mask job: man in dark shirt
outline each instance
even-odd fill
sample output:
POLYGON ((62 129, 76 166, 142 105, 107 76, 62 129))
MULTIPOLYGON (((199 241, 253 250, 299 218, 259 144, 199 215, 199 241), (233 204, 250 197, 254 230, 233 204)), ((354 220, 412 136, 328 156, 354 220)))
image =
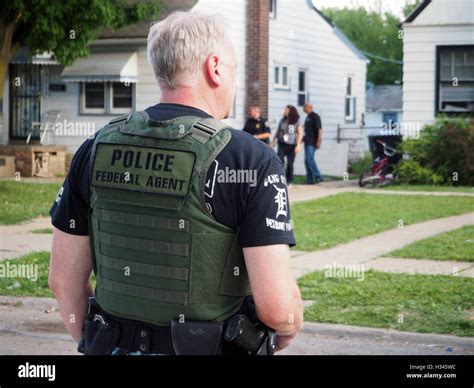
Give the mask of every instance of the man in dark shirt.
POLYGON ((262 118, 261 115, 260 107, 256 106, 250 106, 249 109, 249 117, 246 122, 243 130, 266 144, 269 144, 269 139, 271 136, 271 131, 265 118, 262 118))
POLYGON ((322 136, 322 129, 321 120, 318 114, 313 111, 313 105, 307 102, 304 106, 304 111, 307 115, 304 125, 304 133, 305 155, 306 181, 307 184, 317 184, 323 181, 323 179, 315 161, 315 150, 320 148, 322 136))
MULTIPOLYGON (((239 243, 244 258, 252 293, 249 309, 266 325, 275 330, 278 337, 277 350, 286 347, 302 328, 303 310, 300 292, 292 275, 289 247, 295 245, 290 214, 287 188, 281 161, 272 150, 243 131, 229 129, 230 139, 219 151, 209 166, 201 193, 207 208, 200 206, 196 210, 238 233, 239 243)), ((155 121, 173 120, 179 122, 181 117, 192 116, 221 120, 228 116, 235 93, 237 60, 234 48, 220 16, 178 12, 169 16, 163 21, 153 24, 148 39, 148 56, 161 90, 161 102, 146 109, 148 116, 155 121), (176 66, 175 58, 181 58, 186 65, 176 66)), ((94 138, 84 142, 76 153, 69 172, 50 212, 54 228, 49 283, 58 301, 66 329, 76 341, 80 340, 86 315, 88 298, 95 296, 89 280, 93 265, 91 243, 96 247, 109 244, 97 231, 96 223, 91 225, 91 211, 94 207, 91 197, 91 157, 94 138)), ((120 265, 115 256, 131 255, 132 247, 123 252, 110 254, 113 265, 120 265)), ((214 250, 210 246, 205 255, 221 265, 226 256, 213 258, 214 250)), ((122 301, 125 305, 128 297, 140 297, 128 289, 122 289, 122 301)), ((168 348, 157 353, 171 354, 169 340, 158 344, 168 348)), ((156 281, 156 289, 166 288, 168 279, 156 281)), ((166 232, 157 232, 156 241, 166 240, 166 232)), ((138 330, 137 322, 127 320, 125 324, 138 330)), ((180 308, 170 303, 169 309, 180 308)), ((208 280, 197 278, 196 282, 208 280)), ((211 278, 213 288, 217 285, 211 278)), ((114 311, 107 311, 111 317, 114 311)), ((122 257, 126 261, 132 258, 122 257)))
MULTIPOLYGON (((276 154, 262 143, 253 141, 252 137, 239 130, 231 129, 232 139, 217 157, 208 172, 206 182, 206 203, 217 220, 227 226, 236 230, 240 227, 240 243, 245 247, 262 245, 281 244, 295 245, 293 233, 288 227, 282 230, 270 227, 267 220, 277 218, 278 209, 274 197, 278 194, 277 189, 284 189, 286 198, 286 185, 280 177, 284 175, 280 159, 276 154), (247 176, 253 181, 246 184, 230 183, 224 179, 226 171, 256 171, 247 176), (260 200, 248 202, 251 195, 256 195, 260 200), (262 203, 274 204, 270 206, 261 206, 262 203), (277 177, 276 182, 272 181, 272 177, 277 177)), ((90 155, 94 139, 88 139, 83 143, 74 156, 69 173, 63 185, 60 195, 53 205, 50 212, 53 225, 64 232, 76 235, 89 235, 88 215, 90 191, 89 179, 90 165, 90 155), (73 228, 70 227, 70 220, 74 220, 73 228)), ((172 103, 160 103, 145 109, 151 119, 162 121, 184 116, 210 117, 212 116, 198 108, 172 103)), ((278 222, 291 223, 289 208, 284 217, 278 215, 278 222)))

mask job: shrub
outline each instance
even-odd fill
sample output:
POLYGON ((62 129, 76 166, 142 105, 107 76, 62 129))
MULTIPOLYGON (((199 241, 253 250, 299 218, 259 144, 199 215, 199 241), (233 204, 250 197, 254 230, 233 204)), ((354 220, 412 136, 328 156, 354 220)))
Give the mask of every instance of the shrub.
POLYGON ((406 139, 400 146, 409 159, 401 161, 397 168, 400 181, 407 183, 421 183, 474 185, 474 119, 460 118, 449 118, 441 115, 433 124, 427 125, 423 128, 418 139, 406 139))
POLYGON ((352 173, 359 175, 368 168, 372 166, 372 157, 370 152, 366 152, 363 158, 357 160, 349 164, 349 172, 352 173))
POLYGON ((402 162, 401 162, 397 169, 399 174, 400 180, 405 183, 416 184, 439 184, 443 182, 443 178, 432 171, 431 169, 421 166, 420 163, 414 160, 407 160, 402 162))

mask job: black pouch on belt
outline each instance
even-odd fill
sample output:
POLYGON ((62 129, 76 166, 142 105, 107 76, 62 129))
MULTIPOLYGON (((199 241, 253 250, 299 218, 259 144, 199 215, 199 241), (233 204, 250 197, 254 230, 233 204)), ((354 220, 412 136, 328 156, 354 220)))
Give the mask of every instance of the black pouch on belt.
POLYGON ((116 345, 119 335, 119 328, 113 327, 100 315, 95 314, 91 319, 86 319, 84 327, 84 355, 109 355, 116 345))
POLYGON ((177 320, 173 320, 171 323, 171 339, 174 352, 177 355, 220 355, 222 343, 224 322, 186 321, 181 323, 177 320))

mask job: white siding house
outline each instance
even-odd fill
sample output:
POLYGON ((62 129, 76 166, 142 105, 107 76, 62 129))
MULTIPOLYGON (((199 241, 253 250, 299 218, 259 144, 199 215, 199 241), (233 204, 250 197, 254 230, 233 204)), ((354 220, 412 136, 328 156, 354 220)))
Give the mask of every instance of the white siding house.
MULTIPOLYGON (((402 99, 402 85, 379 85, 369 87, 366 94, 366 106, 364 131, 365 137, 372 133, 379 132, 380 130, 400 127, 403 122, 402 99)), ((364 149, 369 151, 369 145, 368 141, 364 141, 364 149)))
POLYGON ((436 114, 444 112, 448 114, 474 112, 474 2, 470 0, 425 0, 413 12, 403 24, 404 37, 403 44, 404 55, 403 74, 403 102, 404 122, 421 125, 434 121, 436 114))
MULTIPOLYGON (((4 92, 3 107, 3 126, 0 138, 0 144, 23 145, 32 123, 36 121, 48 121, 54 124, 54 138, 49 136, 46 143, 66 147, 71 152, 75 152, 85 139, 116 116, 144 109, 159 102, 160 91, 147 60, 146 47, 149 22, 144 22, 115 31, 104 30, 92 44, 89 57, 77 59, 71 66, 64 67, 51 60, 39 60, 34 58, 31 62, 22 50, 12 59, 4 92), (12 82, 12 77, 17 73, 22 81, 23 89, 16 87, 12 82), (47 112, 60 111, 58 121, 46 118, 47 112), (89 105, 85 103, 87 97, 89 105)), ((197 0, 162 0, 162 18, 176 10, 189 10, 196 4, 197 0)))
MULTIPOLYGON (((367 58, 351 44, 339 30, 331 25, 308 0, 272 0, 269 24, 269 45, 268 120, 274 132, 287 104, 297 106, 303 123, 305 115, 301 107, 305 101, 312 102, 316 111, 321 117, 324 130, 324 145, 317 154, 317 162, 324 174, 341 176, 347 169, 348 143, 336 144, 336 129, 338 124, 357 126, 365 109, 365 91, 367 58), (346 100, 350 101, 346 116, 346 100)), ((245 90, 246 20, 246 0, 200 0, 194 9, 205 12, 219 12, 225 16, 229 24, 229 32, 234 42, 239 60, 239 80, 235 106, 235 116, 227 121, 237 128, 242 128, 246 117, 245 106, 245 90)), ((305 175, 303 151, 295 159, 295 174, 305 175)))
MULTIPOLYGON (((336 143, 337 125, 357 126, 361 119, 361 114, 365 112, 365 93, 367 58, 352 45, 339 30, 331 25, 313 5, 311 1, 299 0, 274 0, 274 15, 270 18, 269 87, 269 119, 274 128, 282 116, 284 107, 289 104, 297 106, 303 123, 305 116, 302 110, 302 104, 306 101, 313 102, 315 111, 321 116, 324 133, 323 144, 316 157, 323 174, 340 176, 346 171, 348 154, 348 143, 336 143), (287 68, 288 80, 286 84, 281 79, 285 67, 287 68)), ((303 153, 299 153, 295 162, 295 173, 305 175, 303 153)))
POLYGON ((246 52, 246 19, 247 15, 246 0, 199 0, 193 9, 199 12, 208 13, 221 13, 226 19, 227 31, 234 45, 236 51, 236 55, 238 59, 237 78, 237 87, 233 111, 230 117, 225 121, 230 125, 238 129, 243 128, 246 116, 245 108, 246 82, 246 68, 245 64, 246 52))
MULTIPOLYGON (((238 60, 238 86, 232 114, 226 121, 235 128, 242 128, 247 115, 248 97, 248 55, 249 39, 247 32, 250 18, 256 17, 248 10, 258 1, 265 6, 268 13, 268 60, 264 67, 268 73, 267 87, 268 97, 262 106, 274 131, 286 105, 297 105, 303 123, 305 115, 302 110, 303 102, 312 102, 323 123, 324 137, 322 148, 317 153, 317 161, 324 175, 342 175, 347 169, 348 143, 336 143, 336 128, 338 124, 357 126, 365 109, 365 90, 367 58, 360 53, 339 30, 332 26, 313 5, 310 0, 163 0, 164 16, 174 10, 194 10, 211 13, 221 13, 225 18, 229 33, 234 43, 238 60)), ((40 66, 38 88, 34 97, 34 110, 26 114, 22 101, 12 99, 10 91, 15 89, 7 81, 4 94, 4 122, 1 139, 2 144, 23 143, 31 122, 43 120, 45 112, 60 111, 60 116, 54 127, 60 129, 50 141, 67 147, 73 153, 85 138, 117 115, 143 109, 160 101, 160 91, 147 60, 146 41, 149 23, 140 23, 114 32, 105 30, 92 45, 90 57, 79 59, 71 66, 65 68, 52 61, 33 66, 24 59, 18 59, 19 66, 11 66, 11 71, 29 71, 36 66, 40 66), (11 111, 16 118, 9 117, 11 111)), ((304 174, 303 151, 296 159, 296 174, 304 174)))

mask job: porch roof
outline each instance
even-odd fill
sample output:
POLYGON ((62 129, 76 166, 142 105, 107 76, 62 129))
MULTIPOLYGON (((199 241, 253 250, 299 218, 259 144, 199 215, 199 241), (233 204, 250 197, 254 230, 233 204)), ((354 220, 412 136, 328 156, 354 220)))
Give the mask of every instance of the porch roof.
POLYGON ((60 65, 53 57, 52 53, 48 52, 44 52, 44 53, 31 56, 27 47, 20 47, 16 52, 14 56, 11 58, 10 63, 15 64, 23 64, 46 65, 60 65))
POLYGON ((134 51, 124 51, 120 52, 108 52, 92 53, 89 57, 77 59, 73 65, 64 68, 61 75, 63 80, 67 82, 100 82, 111 81, 135 83, 137 80, 137 53, 134 51))

